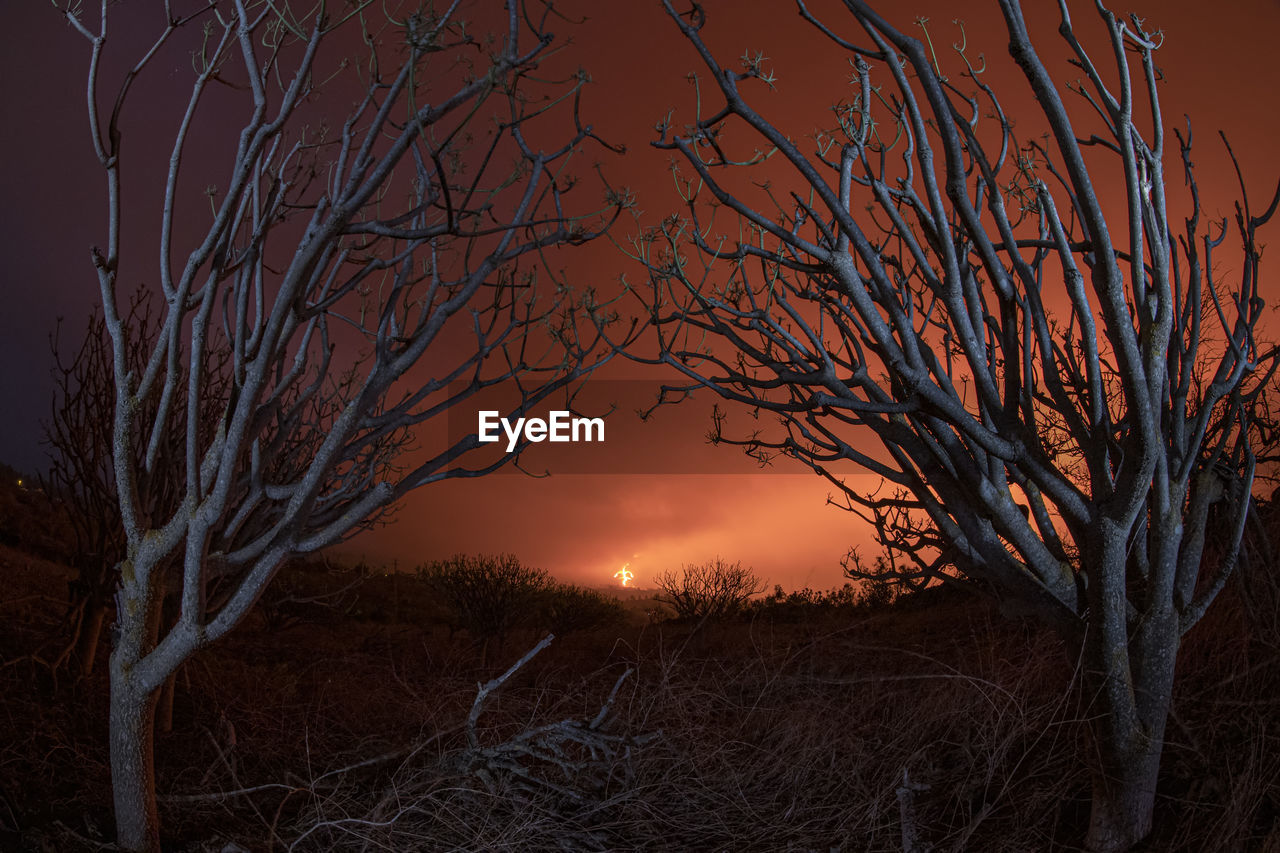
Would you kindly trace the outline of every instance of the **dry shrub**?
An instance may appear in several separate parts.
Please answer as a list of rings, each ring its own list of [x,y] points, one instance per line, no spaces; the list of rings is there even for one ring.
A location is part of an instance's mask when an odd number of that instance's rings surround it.
[[[523,566],[515,555],[482,556],[458,555],[420,567],[416,576],[446,608],[451,630],[462,629],[467,631],[474,640],[486,644],[495,637],[501,645],[509,631],[519,625],[527,624],[535,612],[540,597],[554,584],[546,570]]]
[[[729,563],[720,558],[707,563],[683,566],[679,573],[668,570],[656,577],[656,584],[660,591],[659,600],[673,608],[678,618],[688,620],[713,620],[733,616],[742,610],[751,597],[764,591],[766,587],[749,567],[743,567],[741,562]]]
[[[74,576],[73,570],[0,544],[0,708],[0,849],[76,850],[80,843],[55,840],[69,830],[93,840],[105,840],[110,831],[109,784],[105,735],[105,702],[84,682],[53,665],[58,652],[65,646],[68,583]]]
[[[903,826],[898,796],[905,770],[916,787],[912,820],[920,835],[936,849],[1042,849],[1061,819],[1060,810],[1081,781],[1075,767],[1072,705],[1062,687],[1060,667],[1038,663],[1058,651],[1050,640],[1034,639],[1037,647],[992,654],[980,667],[959,667],[931,654],[887,646],[867,646],[839,633],[795,645],[785,633],[775,639],[754,635],[751,650],[734,659],[700,657],[678,649],[651,663],[641,707],[643,725],[663,731],[663,739],[645,751],[638,767],[637,789],[624,805],[636,826],[653,845],[662,839],[673,849],[809,849],[902,850]]]
[[[916,791],[907,817],[922,840],[937,850],[1046,850],[1088,785],[1077,768],[1077,710],[1063,678],[1060,649],[1049,638],[994,623],[985,615],[972,621],[969,648],[909,648],[867,644],[849,630],[798,643],[794,632],[766,633],[738,625],[738,653],[707,655],[697,643],[650,634],[625,655],[638,673],[605,702],[616,715],[606,731],[633,748],[608,755],[601,749],[571,756],[585,768],[580,778],[556,771],[568,749],[548,749],[555,760],[540,768],[524,761],[486,776],[465,760],[468,740],[456,729],[442,734],[386,775],[358,780],[318,797],[289,825],[299,849],[411,849],[562,850],[653,849],[812,849],[901,850],[904,823],[898,794],[906,770]],[[492,756],[511,744],[524,744],[576,714],[590,716],[610,678],[599,672],[590,678],[535,688],[508,684],[480,734]],[[637,733],[662,733],[643,742]]]
[[[1276,614],[1258,606],[1263,596],[1274,597],[1280,566],[1252,559],[1223,591],[1204,619],[1184,638],[1168,728],[1157,808],[1166,803],[1170,819],[1157,823],[1152,849],[1187,850],[1251,850],[1280,851],[1280,733],[1275,726],[1277,698],[1280,694],[1280,657],[1277,653]],[[1271,525],[1280,519],[1275,502],[1263,506],[1265,520]],[[1257,548],[1256,538],[1246,546]]]
[[[902,596],[900,587],[884,579],[864,580],[857,586],[847,582],[840,587],[822,591],[807,587],[787,592],[778,584],[770,595],[750,601],[743,609],[743,614],[751,618],[760,618],[773,622],[796,623],[829,622],[834,618],[849,619],[861,612],[867,612],[887,607]]]
[[[618,725],[614,709],[632,669],[624,669],[601,700],[593,713],[582,714],[582,704],[539,690],[509,685],[514,675],[552,641],[549,635],[501,675],[480,686],[465,721],[415,744],[411,749],[329,772],[308,785],[309,802],[289,827],[293,834],[287,850],[373,849],[488,850],[595,849],[616,845],[620,838],[598,819],[612,800],[633,788],[636,751],[652,741],[656,735],[630,733]],[[382,758],[398,759],[390,771],[369,779],[350,772],[387,764]],[[490,709],[487,705],[502,690],[505,707]],[[328,776],[342,782],[331,789],[319,784]]]
[[[539,607],[542,626],[556,635],[562,637],[571,633],[620,625],[625,621],[626,613],[621,601],[600,592],[571,584],[555,584],[542,593]]]

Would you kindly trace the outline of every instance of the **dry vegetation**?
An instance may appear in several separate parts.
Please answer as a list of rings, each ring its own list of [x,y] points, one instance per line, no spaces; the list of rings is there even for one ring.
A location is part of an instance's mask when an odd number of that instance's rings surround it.
[[[1088,809],[1086,698],[1077,688],[1071,663],[1051,636],[957,592],[928,590],[890,604],[844,594],[777,595],[732,619],[650,624],[651,600],[630,599],[610,624],[565,635],[500,680],[541,636],[540,618],[514,624],[486,667],[467,629],[451,630],[441,606],[415,577],[294,565],[252,623],[186,665],[179,678],[172,731],[158,738],[159,788],[167,842],[176,850],[530,850],[693,849],[888,850],[1069,850],[1083,835]],[[0,728],[11,734],[0,738],[0,848],[40,850],[110,849],[105,667],[82,681],[48,666],[48,651],[58,648],[70,569],[38,554],[26,538],[49,508],[38,493],[5,493],[7,542],[0,546]],[[1253,565],[1187,642],[1150,850],[1280,850],[1280,737],[1272,724],[1280,691],[1280,624],[1275,566],[1255,530]],[[1261,508],[1275,536],[1280,518],[1273,503]]]

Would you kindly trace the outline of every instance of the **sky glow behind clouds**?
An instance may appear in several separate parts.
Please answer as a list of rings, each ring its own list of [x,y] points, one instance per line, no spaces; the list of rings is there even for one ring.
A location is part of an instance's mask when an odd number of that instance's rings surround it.
[[[625,562],[641,586],[662,570],[719,556],[751,565],[772,583],[825,587],[842,582],[838,559],[868,537],[862,521],[824,504],[830,485],[785,459],[763,474],[734,447],[707,447],[708,403],[661,410],[647,423],[610,424],[608,453],[597,467],[535,479],[512,471],[501,476],[427,486],[406,501],[395,525],[365,534],[346,547],[347,552],[408,566],[455,552],[512,552],[569,580],[606,584]],[[66,342],[77,336],[98,292],[88,252],[104,228],[101,179],[89,147],[82,97],[87,52],[46,3],[23,3],[7,9],[0,53],[0,94],[10,118],[0,129],[0,194],[8,203],[0,236],[6,309],[0,317],[0,393],[8,414],[0,428],[0,459],[28,471],[43,466],[38,421],[47,414],[51,390],[47,336],[62,316]],[[1149,1],[1111,4],[1118,13],[1133,7],[1167,34],[1157,58],[1167,78],[1161,96],[1168,128],[1192,117],[1200,184],[1209,216],[1230,215],[1235,183],[1216,131],[1227,131],[1255,199],[1270,193],[1277,175],[1274,147],[1280,128],[1274,93],[1280,86],[1273,41],[1280,28],[1280,3],[1258,1],[1218,4]],[[569,17],[586,17],[585,23],[556,27],[574,40],[557,58],[565,70],[583,66],[594,76],[583,113],[608,142],[628,146],[625,156],[592,152],[612,186],[631,186],[648,222],[677,209],[666,153],[650,148],[655,123],[674,107],[677,126],[690,119],[693,88],[685,77],[699,62],[655,2],[575,0],[564,5]],[[787,2],[707,2],[708,38],[724,58],[761,50],[778,76],[777,93],[754,87],[751,100],[769,117],[801,138],[830,119],[829,106],[847,92],[847,61],[816,38]],[[1014,76],[996,3],[922,2],[884,3],[898,25],[909,32],[917,15],[924,16],[945,68],[949,44],[960,36],[951,20],[962,15],[970,51],[986,53],[992,84],[1025,137],[1036,119],[1024,79]],[[623,271],[636,280],[642,269],[604,241],[562,255],[572,282],[608,289]],[[172,60],[145,82],[158,112],[130,117],[135,126],[164,119],[163,98],[183,98],[189,69]],[[1053,4],[1026,3],[1044,8],[1034,33],[1047,60],[1060,55]],[[139,164],[164,163],[164,139],[151,151],[135,131],[130,152]],[[1091,3],[1076,3],[1076,22],[1102,51]],[[1182,219],[1180,171],[1169,160],[1172,221]],[[128,56],[149,34],[123,33],[116,49]],[[630,381],[635,368],[618,364],[600,373],[608,381]],[[813,7],[826,19],[848,30],[835,2]],[[1061,85],[1078,75],[1063,62],[1049,63]],[[744,429],[750,415],[731,409],[732,423]],[[624,219],[614,234],[621,242],[634,225]],[[528,470],[549,468],[530,455]],[[148,228],[148,212],[129,227]],[[1269,303],[1280,294],[1263,284]]]

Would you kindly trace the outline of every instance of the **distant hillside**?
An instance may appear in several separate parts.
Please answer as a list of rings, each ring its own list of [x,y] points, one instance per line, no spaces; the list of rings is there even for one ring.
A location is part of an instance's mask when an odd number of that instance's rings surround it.
[[[652,599],[658,595],[659,590],[653,588],[633,587],[635,586],[624,587],[614,584],[590,586],[588,588],[606,595],[625,601],[641,599]]]

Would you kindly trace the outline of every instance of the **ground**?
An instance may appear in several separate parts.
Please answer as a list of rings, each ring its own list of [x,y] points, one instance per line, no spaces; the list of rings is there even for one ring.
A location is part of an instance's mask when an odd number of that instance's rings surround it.
[[[489,649],[485,666],[474,638],[445,626],[412,578],[311,565],[290,567],[274,605],[184,667],[177,681],[172,730],[157,737],[158,787],[166,847],[173,850],[366,849],[679,849],[902,850],[905,826],[935,850],[1072,850],[1084,835],[1088,806],[1088,699],[1077,689],[1072,662],[1055,638],[967,593],[933,590],[884,605],[765,611],[702,626],[654,620],[652,600],[630,598],[623,619],[559,638],[489,694],[468,740],[467,722],[480,684],[501,674],[542,636],[534,625],[522,628]],[[0,849],[101,850],[113,833],[106,752],[106,666],[85,679],[48,664],[59,648],[70,571],[32,531],[40,524],[0,526],[0,702],[0,814]],[[1280,678],[1274,567],[1255,568],[1187,639],[1166,749],[1152,850],[1280,850],[1280,733],[1273,724]],[[3,504],[11,515],[41,502],[28,493]],[[343,594],[316,602],[317,593],[345,589]]]

